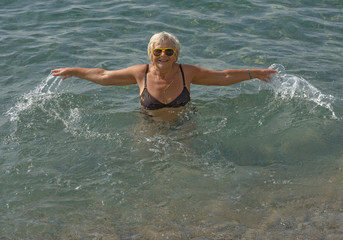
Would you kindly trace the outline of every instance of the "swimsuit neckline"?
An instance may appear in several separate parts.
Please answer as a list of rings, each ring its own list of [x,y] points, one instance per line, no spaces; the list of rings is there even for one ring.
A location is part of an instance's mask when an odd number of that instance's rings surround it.
[[[150,94],[147,88],[147,74],[149,70],[149,64],[147,64],[147,70],[146,68],[144,83],[144,87],[143,91],[141,95],[141,105],[146,109],[152,109],[150,110],[166,107],[178,107],[186,105],[190,100],[190,94],[186,86],[184,74],[181,64],[179,64],[180,69],[182,76],[183,82],[183,86],[184,86],[182,91],[174,100],[169,103],[166,104],[161,102]]]

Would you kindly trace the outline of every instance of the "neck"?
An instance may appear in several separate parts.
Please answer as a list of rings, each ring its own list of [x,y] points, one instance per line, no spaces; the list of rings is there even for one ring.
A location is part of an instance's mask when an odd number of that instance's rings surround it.
[[[153,65],[153,72],[160,77],[164,79],[165,78],[170,74],[172,74],[174,65],[176,64],[174,62],[173,64],[166,66],[162,67],[156,66],[158,65]]]

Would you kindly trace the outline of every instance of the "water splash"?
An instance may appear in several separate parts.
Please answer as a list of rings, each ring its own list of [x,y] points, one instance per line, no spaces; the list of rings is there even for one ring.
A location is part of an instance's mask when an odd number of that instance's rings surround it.
[[[10,117],[10,121],[14,122],[19,120],[19,117],[20,113],[30,108],[35,105],[35,103],[47,100],[53,97],[58,89],[62,81],[63,80],[59,77],[54,77],[51,72],[48,77],[41,82],[35,89],[21,96],[15,106],[11,107],[6,113],[6,115]]]
[[[47,78],[43,79],[39,85],[29,92],[24,94],[17,100],[16,104],[5,113],[9,118],[10,122],[14,123],[14,129],[6,141],[8,142],[12,139],[16,139],[16,132],[18,127],[17,123],[22,123],[20,126],[31,127],[39,122],[44,125],[54,122],[61,122],[64,126],[64,131],[70,133],[74,136],[83,137],[87,139],[101,139],[120,142],[121,140],[118,138],[119,134],[114,132],[109,133],[105,132],[99,132],[92,130],[83,113],[82,108],[75,107],[74,96],[60,92],[59,88],[63,80],[61,77],[55,77],[50,73]]]
[[[275,94],[275,96],[279,97],[284,100],[295,99],[300,99],[315,103],[318,106],[324,107],[330,111],[333,119],[340,119],[336,114],[334,110],[333,105],[336,99],[335,97],[329,94],[324,94],[306,80],[304,78],[286,73],[284,65],[279,64],[273,64],[268,68],[275,69],[278,71],[273,77],[268,86],[271,87]]]

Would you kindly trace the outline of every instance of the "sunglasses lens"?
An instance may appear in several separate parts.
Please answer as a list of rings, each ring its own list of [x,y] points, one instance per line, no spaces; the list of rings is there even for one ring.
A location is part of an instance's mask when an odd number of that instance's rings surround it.
[[[154,48],[153,53],[155,56],[160,56],[162,53],[162,49],[155,49]]]
[[[160,49],[158,48],[153,50],[153,55],[157,57],[159,57],[163,52],[164,51],[166,55],[170,57],[171,56],[173,56],[175,52],[174,49],[170,48],[164,49]]]
[[[167,49],[166,48],[165,53],[167,56],[172,56],[174,54],[174,50],[172,49]]]

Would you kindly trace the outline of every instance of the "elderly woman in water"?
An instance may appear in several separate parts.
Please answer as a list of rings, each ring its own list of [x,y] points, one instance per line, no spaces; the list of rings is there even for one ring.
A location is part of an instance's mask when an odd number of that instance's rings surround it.
[[[226,86],[254,78],[267,82],[276,71],[272,69],[258,69],[234,70],[230,69],[221,71],[216,71],[188,64],[178,64],[177,62],[180,51],[180,44],[178,39],[172,34],[165,32],[161,32],[152,36],[148,45],[148,53],[150,60],[150,64],[142,65],[135,65],[124,69],[116,70],[93,69],[85,68],[63,68],[51,70],[54,76],[63,76],[64,79],[74,76],[80,78],[102,85],[123,85],[138,84],[140,92],[142,107],[149,110],[155,110],[163,108],[176,108],[186,105],[190,100],[190,84]]]

